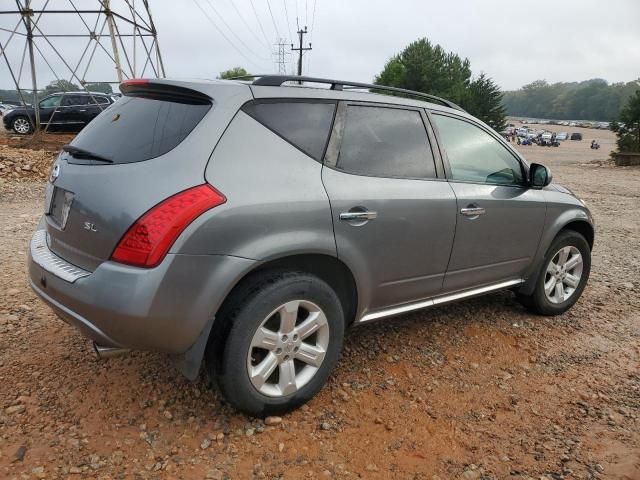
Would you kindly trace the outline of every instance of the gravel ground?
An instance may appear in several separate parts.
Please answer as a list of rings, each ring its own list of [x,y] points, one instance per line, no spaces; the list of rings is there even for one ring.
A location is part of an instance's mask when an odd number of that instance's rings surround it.
[[[560,148],[521,147],[529,159],[550,165],[556,180],[575,191],[589,204],[598,224],[591,279],[580,301],[565,315],[554,318],[536,317],[523,310],[507,291],[350,330],[339,367],[321,393],[305,407],[282,418],[257,421],[229,410],[202,377],[195,385],[183,379],[162,355],[139,352],[102,362],[93,359],[88,341],[53,315],[27,287],[25,277],[26,246],[41,211],[43,188],[41,180],[0,177],[0,478],[198,479],[249,478],[485,479],[640,478],[640,218],[640,168],[615,168],[605,159],[614,144],[611,132],[589,131],[583,142],[564,142]],[[604,147],[595,152],[588,148],[592,136]]]

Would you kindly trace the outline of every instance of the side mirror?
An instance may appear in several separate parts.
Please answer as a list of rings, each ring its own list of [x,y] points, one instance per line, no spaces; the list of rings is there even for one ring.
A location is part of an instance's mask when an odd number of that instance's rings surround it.
[[[534,163],[530,165],[529,174],[529,187],[536,189],[541,189],[547,186],[551,183],[552,179],[552,173],[548,168],[540,164]]]

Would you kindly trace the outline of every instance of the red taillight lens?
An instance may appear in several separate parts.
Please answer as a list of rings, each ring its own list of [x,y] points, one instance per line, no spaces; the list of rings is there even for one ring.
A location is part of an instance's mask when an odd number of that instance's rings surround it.
[[[145,86],[149,84],[150,83],[148,79],[138,78],[133,78],[135,79],[130,79],[123,81],[121,85],[126,86]]]
[[[225,196],[209,185],[205,184],[181,192],[161,202],[146,213],[131,226],[120,241],[112,255],[112,260],[122,263],[142,267],[154,267],[160,263],[175,240],[190,223],[204,212],[226,202]]]

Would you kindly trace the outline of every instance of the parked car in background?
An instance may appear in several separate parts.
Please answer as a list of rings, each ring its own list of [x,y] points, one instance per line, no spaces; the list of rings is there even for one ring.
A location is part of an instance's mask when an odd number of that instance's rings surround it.
[[[284,413],[310,400],[323,386],[339,358],[346,328],[499,290],[511,289],[525,306],[542,315],[561,315],[579,299],[589,276],[594,233],[592,218],[585,204],[564,187],[552,183],[551,171],[542,165],[529,162],[490,127],[444,98],[367,84],[286,76],[263,76],[250,83],[234,81],[129,80],[120,86],[125,96],[86,127],[57,157],[46,187],[44,213],[30,243],[29,285],[58,315],[92,339],[101,355],[137,349],[172,353],[184,375],[197,379],[203,357],[206,369],[232,407],[256,416]],[[331,89],[290,86],[301,79],[311,84],[331,85]],[[399,92],[403,97],[370,93],[354,89]]]
[[[561,132],[556,135],[556,140],[560,141],[564,141],[568,139],[568,133],[566,132]]]
[[[47,130],[62,129],[69,131],[79,131],[105,109],[116,101],[111,95],[95,92],[79,91],[81,92],[67,92],[55,93],[46,97],[38,103],[41,126]],[[13,131],[18,134],[25,135],[33,132],[35,124],[35,110],[32,105],[25,106],[18,106],[10,110],[3,115],[3,122],[5,129]]]
[[[571,140],[576,140],[580,141],[584,138],[583,137],[582,133],[575,132],[571,134],[570,139]]]

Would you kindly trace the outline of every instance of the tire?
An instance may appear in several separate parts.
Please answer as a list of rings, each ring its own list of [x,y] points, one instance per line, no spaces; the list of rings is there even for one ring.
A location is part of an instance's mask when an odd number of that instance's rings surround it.
[[[534,292],[530,295],[517,294],[517,298],[523,306],[541,315],[550,316],[561,315],[574,305],[581,295],[589,278],[591,263],[591,251],[588,243],[582,235],[572,230],[566,230],[559,233],[550,246],[546,254],[537,278]],[[562,252],[566,253],[565,268],[561,270],[555,267],[555,265],[562,267]],[[545,289],[545,285],[551,288],[549,294]],[[576,259],[579,252],[579,263]],[[554,267],[550,266],[553,260]],[[559,280],[561,286],[557,287]]]
[[[281,272],[264,275],[242,288],[240,294],[230,299],[230,305],[224,307],[222,322],[228,332],[220,352],[208,349],[206,368],[217,383],[226,401],[236,409],[253,416],[263,417],[293,410],[310,400],[323,386],[338,360],[342,346],[345,320],[341,304],[334,290],[321,279],[303,272]],[[315,329],[310,335],[312,324]]]
[[[28,117],[22,116],[18,116],[14,118],[11,124],[13,131],[17,134],[21,135],[25,135],[29,134],[33,132],[33,127],[31,122]]]

